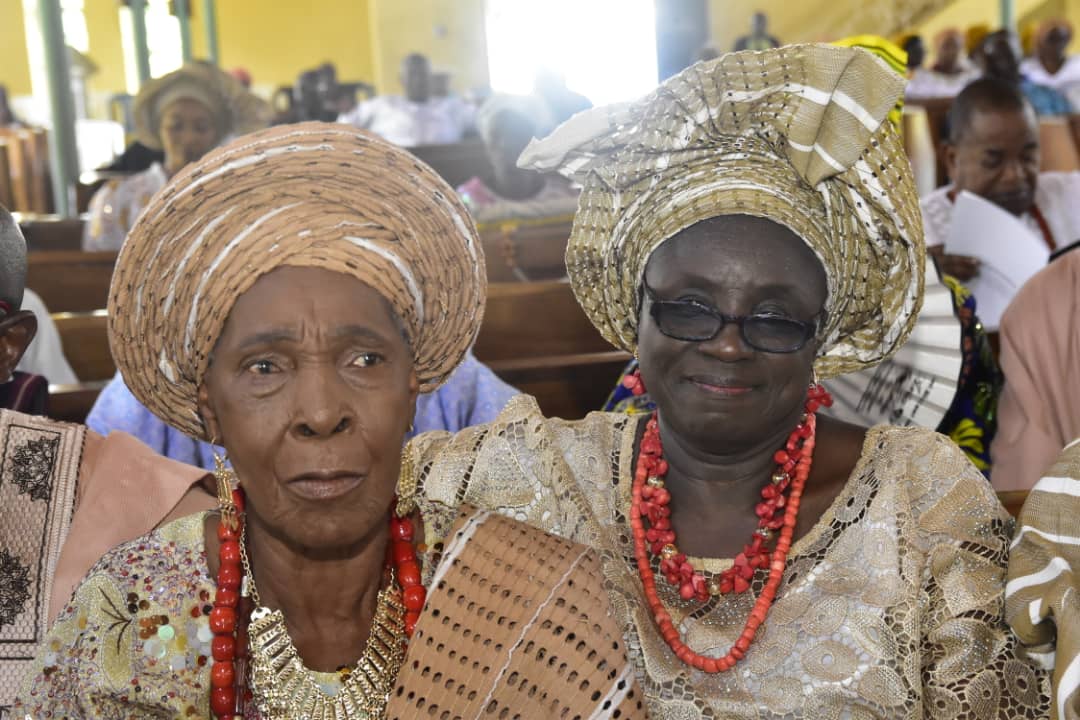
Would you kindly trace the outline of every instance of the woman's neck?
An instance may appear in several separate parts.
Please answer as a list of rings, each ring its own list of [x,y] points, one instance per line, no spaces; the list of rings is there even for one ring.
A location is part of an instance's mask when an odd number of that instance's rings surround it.
[[[254,577],[262,605],[282,611],[291,638],[306,666],[319,671],[331,671],[344,666],[350,666],[361,656],[370,633],[376,609],[377,596],[383,581],[387,545],[389,541],[388,524],[362,543],[332,556],[318,556],[294,546],[271,532],[249,513],[247,544]]]
[[[665,458],[670,466],[665,484],[671,493],[672,522],[676,532],[680,550],[694,556],[732,557],[740,551],[756,527],[758,519],[753,509],[761,500],[761,491],[776,470],[774,454],[783,447],[799,419],[799,414],[793,414],[789,423],[780,423],[777,429],[746,449],[731,453],[717,454],[695,447],[678,436],[660,419],[660,429]]]

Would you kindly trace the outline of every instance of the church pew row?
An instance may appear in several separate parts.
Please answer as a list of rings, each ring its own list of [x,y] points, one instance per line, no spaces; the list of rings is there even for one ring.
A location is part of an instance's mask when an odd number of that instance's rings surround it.
[[[101,309],[107,305],[108,289],[116,256],[115,252],[85,253],[78,250],[82,220],[38,219],[24,220],[20,223],[30,247],[27,286],[39,294],[51,312],[86,312]],[[559,279],[565,276],[565,253],[571,227],[570,219],[560,218],[552,222],[517,224],[487,227],[481,231],[481,241],[485,254],[488,279],[490,283]]]
[[[15,218],[26,240],[28,252],[33,253],[41,251],[80,251],[85,218],[65,218],[55,215],[42,215],[26,213],[16,213]]]
[[[579,418],[602,405],[629,357],[627,353],[615,350],[600,336],[576,303],[569,285],[562,282],[494,284],[490,286],[485,316],[475,348],[475,355],[507,382],[524,392],[535,396],[546,414],[559,417]],[[90,382],[108,380],[115,371],[107,337],[107,317],[104,311],[53,314],[68,359],[80,380]]]
[[[28,269],[26,286],[37,293],[51,312],[90,312],[107,307],[108,290],[117,254],[113,252],[50,251],[46,252],[32,252],[28,254]]]

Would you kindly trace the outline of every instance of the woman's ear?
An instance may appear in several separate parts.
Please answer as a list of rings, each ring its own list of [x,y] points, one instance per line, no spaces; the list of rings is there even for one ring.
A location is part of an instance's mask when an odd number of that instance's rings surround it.
[[[197,396],[198,411],[208,437],[213,443],[219,446],[223,445],[223,440],[219,422],[210,400],[210,396],[209,391],[205,382],[200,385]]]

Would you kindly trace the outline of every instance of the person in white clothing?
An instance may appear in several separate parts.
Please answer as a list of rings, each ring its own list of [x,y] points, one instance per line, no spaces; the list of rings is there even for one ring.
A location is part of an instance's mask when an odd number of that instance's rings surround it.
[[[955,28],[949,28],[939,33],[935,38],[935,63],[928,68],[919,68],[912,72],[905,94],[908,101],[954,97],[970,82],[979,76],[979,71],[968,63],[963,53],[964,43],[962,34]]]
[[[930,193],[921,202],[928,252],[938,259],[942,271],[964,281],[978,274],[978,264],[974,259],[944,254],[944,244],[948,238],[955,199],[959,191],[968,191],[986,199],[1018,217],[1052,250],[1066,246],[1080,239],[1080,172],[1041,173],[1038,125],[1034,111],[1016,85],[993,78],[983,78],[972,83],[957,96],[950,113],[950,129],[945,154],[946,165],[952,184]]]
[[[41,298],[27,287],[24,291],[21,309],[32,312],[37,319],[37,332],[18,364],[16,370],[45,377],[50,384],[75,384],[79,380],[65,357],[60,336],[47,308]]]
[[[1045,21],[1039,28],[1035,38],[1035,55],[1022,61],[1020,67],[1021,72],[1033,82],[1052,88],[1064,94],[1074,108],[1080,108],[1080,56],[1067,54],[1067,49],[1072,40],[1073,32],[1072,26],[1068,21],[1059,19]]]
[[[423,55],[414,53],[407,56],[402,62],[400,79],[405,90],[405,96],[381,95],[359,104],[356,108],[338,117],[338,121],[363,129],[368,129],[394,144],[405,147],[436,144],[449,144],[460,142],[473,128],[475,114],[470,106],[454,96],[437,97],[432,94],[432,74],[429,60]]]

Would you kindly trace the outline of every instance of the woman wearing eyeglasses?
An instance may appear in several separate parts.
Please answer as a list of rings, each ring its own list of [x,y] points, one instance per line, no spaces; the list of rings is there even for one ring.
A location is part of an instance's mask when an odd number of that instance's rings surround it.
[[[726,56],[688,68],[636,103],[584,112],[526,150],[520,163],[539,170],[557,169],[584,187],[567,253],[568,273],[582,307],[604,336],[640,359],[634,389],[647,389],[658,409],[650,415],[595,413],[577,423],[543,418],[530,398],[515,398],[496,422],[459,433],[421,436],[408,450],[421,476],[427,513],[445,513],[462,501],[505,513],[600,550],[604,585],[623,630],[652,717],[775,718],[1033,718],[1049,714],[1046,674],[1020,658],[1001,614],[1010,521],[984,478],[948,439],[922,428],[855,427],[815,414],[830,398],[819,381],[873,366],[891,355],[907,338],[921,304],[925,260],[917,194],[899,136],[886,119],[904,84],[883,62],[861,50],[810,45]]]

